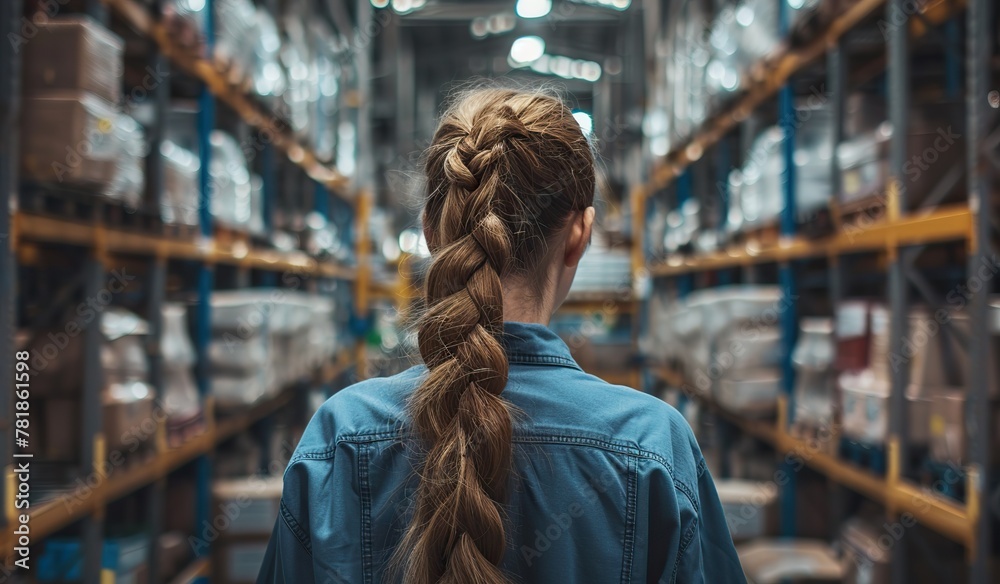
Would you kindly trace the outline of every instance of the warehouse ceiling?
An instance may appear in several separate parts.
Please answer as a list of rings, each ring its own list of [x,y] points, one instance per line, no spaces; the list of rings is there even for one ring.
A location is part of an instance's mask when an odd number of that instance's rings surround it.
[[[375,50],[373,95],[394,95],[396,100],[375,100],[376,151],[386,183],[382,198],[389,208],[413,209],[412,177],[418,170],[412,162],[431,137],[438,112],[450,93],[477,78],[512,78],[517,83],[542,84],[560,89],[574,109],[593,115],[595,135],[613,126],[612,140],[602,139],[600,145],[607,160],[622,160],[611,151],[625,148],[640,134],[629,113],[641,110],[645,82],[641,2],[617,2],[618,6],[632,4],[623,10],[615,8],[613,0],[605,0],[605,6],[596,5],[601,0],[552,0],[549,14],[539,18],[519,18],[516,0],[415,0],[407,0],[381,8],[375,19],[385,23],[386,34],[380,34]],[[527,66],[517,67],[510,59],[513,43],[524,36],[543,39],[545,56],[565,57],[563,69],[538,72]],[[590,66],[580,73],[583,62]],[[387,4],[376,0],[374,6]]]

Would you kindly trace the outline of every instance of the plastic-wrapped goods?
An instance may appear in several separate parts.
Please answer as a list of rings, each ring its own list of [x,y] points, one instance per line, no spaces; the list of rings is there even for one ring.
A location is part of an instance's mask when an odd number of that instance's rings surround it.
[[[54,18],[38,25],[38,33],[24,44],[23,82],[26,95],[31,97],[49,95],[54,91],[87,92],[113,104],[120,103],[122,96],[123,52],[124,46],[123,40],[90,18],[83,16]]]
[[[172,40],[182,46],[200,52],[204,50],[204,31],[206,30],[207,14],[206,8],[207,4],[204,0],[164,0],[162,8],[162,19]]]
[[[286,104],[292,129],[300,136],[306,136],[311,119],[311,108],[318,90],[319,83],[317,71],[312,65],[306,32],[301,19],[297,17],[286,17],[283,22],[287,38],[280,50],[281,62],[288,73],[288,89],[283,96]]]
[[[160,207],[161,217],[165,223],[181,225],[195,226],[199,225],[199,179],[200,159],[190,151],[180,147],[170,140],[164,140],[161,144],[160,151],[163,158],[164,170],[164,185]]]
[[[830,427],[833,422],[833,407],[836,378],[836,374],[833,368],[836,350],[832,320],[823,318],[806,318],[801,321],[799,337],[792,355],[792,360],[796,373],[795,378],[794,401],[795,406],[794,419],[797,424],[803,424],[815,428]]]
[[[104,339],[100,353],[101,363],[106,384],[144,378],[148,375],[148,361],[142,337],[149,332],[148,325],[145,321],[126,309],[111,306],[105,308],[101,314],[101,332]]]
[[[833,196],[831,185],[833,170],[832,160],[834,152],[833,141],[832,111],[828,105],[824,103],[816,106],[801,104],[796,108],[797,129],[795,134],[796,140],[793,160],[795,165],[796,195],[796,212],[808,214],[827,207]]]
[[[281,99],[288,87],[288,81],[286,73],[280,62],[281,38],[277,25],[271,15],[261,7],[256,9],[256,27],[257,35],[254,50],[254,64],[253,71],[254,93],[262,97],[273,109],[277,110],[279,105],[283,103]]]
[[[844,569],[844,584],[889,584],[890,555],[888,549],[878,542],[885,532],[875,524],[860,518],[853,518],[844,523],[841,529],[840,544],[842,555],[841,563]]]
[[[210,161],[211,199],[212,215],[219,224],[238,230],[249,230],[254,212],[254,207],[252,179],[243,150],[233,137],[219,130],[213,130],[210,139],[212,149]]]
[[[338,228],[319,213],[313,211],[307,215],[304,223],[305,229],[303,236],[303,249],[312,256],[325,259],[332,258],[341,261],[347,261],[349,251],[342,241]]]
[[[109,103],[89,93],[77,93],[57,96],[26,98],[21,120],[22,175],[27,180],[88,190],[134,207],[138,207],[144,184],[143,157],[145,153],[144,137],[140,126],[130,117],[120,113]]]
[[[666,314],[650,316],[663,325],[657,336],[671,340],[664,347],[657,346],[657,357],[684,361],[689,377],[700,386],[722,377],[723,373],[732,369],[733,347],[719,342],[721,332],[730,331],[732,341],[740,343],[737,348],[741,354],[745,351],[767,351],[774,346],[774,327],[783,308],[780,289],[772,286],[731,286],[697,291],[674,303],[664,302],[659,305],[666,308]],[[729,357],[723,357],[718,364],[713,361],[724,353],[729,353]],[[757,341],[765,341],[756,346]]]
[[[156,392],[142,380],[134,379],[126,382],[109,384],[102,394],[103,414],[103,433],[106,446],[113,451],[131,448],[136,438],[133,430],[146,420],[153,419],[153,408]]]
[[[187,310],[184,305],[177,303],[164,303],[162,310],[162,330],[160,346],[164,370],[163,405],[169,420],[183,422],[197,417],[201,411],[200,399],[192,375],[192,368],[196,361],[196,353],[187,330]]]
[[[334,60],[335,36],[324,23],[318,20],[310,22],[309,32],[313,61],[312,66],[315,70],[317,84],[315,96],[315,104],[311,109],[311,120],[309,128],[309,144],[320,159],[326,161],[332,161],[335,154],[338,129],[337,129],[341,66]]]
[[[234,75],[234,79],[249,79],[254,69],[256,45],[260,35],[258,27],[257,12],[251,0],[215,0],[215,58],[224,65],[230,67]]]
[[[673,24],[668,27],[667,37],[664,42],[665,80],[666,93],[664,103],[667,113],[666,123],[667,149],[688,139],[708,116],[706,71],[710,56],[710,47],[706,44],[705,33],[709,26],[705,4],[699,0],[690,0],[670,3],[668,21]]]
[[[763,131],[754,141],[742,169],[733,170],[729,175],[730,208],[727,220],[729,231],[735,231],[776,221],[784,208],[784,176],[786,168],[783,148],[785,133],[781,127],[775,126]],[[832,196],[830,186],[832,170],[832,121],[830,109],[826,105],[814,107],[800,105],[796,110],[797,125],[795,135],[796,144],[793,159],[796,169],[795,177],[796,211],[800,213],[811,213],[827,206]]]
[[[212,392],[219,406],[225,408],[245,406],[278,391],[282,385],[306,375],[321,363],[333,357],[337,344],[334,316],[336,305],[333,299],[295,291],[274,289],[215,292],[212,298],[212,322],[213,338],[209,346],[209,358],[212,369]]]
[[[735,231],[770,222],[777,218],[784,207],[783,175],[785,168],[782,147],[784,140],[784,131],[776,126],[763,131],[754,141],[742,170],[737,170],[730,173],[731,210],[729,216],[729,229]]]
[[[869,369],[856,373],[842,373],[837,380],[841,398],[842,432],[845,437],[870,445],[884,445],[888,436],[890,383],[875,377]],[[911,444],[927,445],[929,437],[929,420],[931,409],[931,399],[921,396],[910,387],[906,393],[906,406],[908,410],[909,439]]]

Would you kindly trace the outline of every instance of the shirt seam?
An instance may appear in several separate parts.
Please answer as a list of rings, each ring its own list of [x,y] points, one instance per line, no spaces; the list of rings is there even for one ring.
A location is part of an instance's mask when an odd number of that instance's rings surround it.
[[[368,471],[369,461],[368,443],[359,447],[358,466],[359,485],[361,498],[361,533],[363,568],[363,574],[364,582],[368,583],[373,581],[372,560],[371,496]]]
[[[671,583],[676,582],[677,573],[684,554],[693,540],[698,523],[698,518],[697,516],[693,518],[691,523],[685,532],[680,543],[677,559],[674,566],[671,578]]]
[[[311,540],[308,534],[301,526],[295,518],[291,511],[282,499],[279,504],[279,510],[283,521],[298,542],[304,549],[311,558],[312,554]]]
[[[553,365],[560,366],[583,371],[573,359],[569,357],[558,355],[535,355],[516,353],[511,353],[507,355],[509,363],[513,364],[536,365]]]
[[[546,435],[515,434],[513,441],[517,444],[571,444],[588,446],[627,456],[631,456],[658,462],[667,472],[676,489],[685,495],[696,513],[700,513],[700,506],[692,488],[676,478],[673,468],[665,458],[654,452],[640,448],[591,437],[560,435],[556,434]],[[297,453],[289,464],[305,460],[322,460],[332,458],[337,446],[342,443],[359,444],[368,444],[398,440],[403,437],[401,433],[397,431],[356,434],[342,436],[335,442],[333,447],[318,451]]]
[[[629,584],[632,579],[632,568],[634,552],[636,521],[636,500],[638,463],[635,457],[628,455],[627,464],[626,526],[623,549],[624,553],[621,580],[623,584]]]

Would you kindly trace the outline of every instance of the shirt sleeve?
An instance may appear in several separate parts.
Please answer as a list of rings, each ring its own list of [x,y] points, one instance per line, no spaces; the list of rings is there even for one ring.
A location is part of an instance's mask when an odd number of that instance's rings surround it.
[[[296,534],[295,529],[302,529],[296,524],[290,526],[289,521],[295,522],[282,501],[279,516],[275,523],[257,580],[257,584],[286,584],[315,582],[311,549]]]
[[[700,505],[697,540],[697,549],[699,553],[699,559],[705,582],[745,583],[746,578],[738,557],[724,512],[711,475],[699,453],[698,454],[700,461],[698,482]]]

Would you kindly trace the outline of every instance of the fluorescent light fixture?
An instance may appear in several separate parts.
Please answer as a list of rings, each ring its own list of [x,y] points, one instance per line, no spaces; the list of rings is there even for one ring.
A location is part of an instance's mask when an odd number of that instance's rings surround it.
[[[523,18],[539,18],[548,15],[551,10],[552,6],[551,0],[518,0],[515,8],[517,15]]]
[[[521,66],[529,64],[537,60],[544,55],[545,47],[545,42],[541,37],[535,36],[525,36],[515,40],[510,51],[510,59],[516,65]]]
[[[593,131],[593,121],[591,116],[589,113],[582,111],[577,111],[572,114],[574,118],[580,126],[582,131],[585,136],[590,136]]]
[[[626,10],[631,4],[631,0],[569,0],[575,3],[610,8],[621,11]]]
[[[557,76],[567,79],[578,79],[590,82],[595,82],[600,79],[602,71],[600,64],[592,61],[571,58],[564,56],[543,54],[531,62],[515,62],[512,56],[512,66],[521,67],[527,66],[537,73]]]

